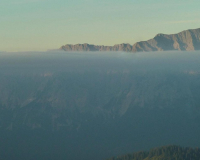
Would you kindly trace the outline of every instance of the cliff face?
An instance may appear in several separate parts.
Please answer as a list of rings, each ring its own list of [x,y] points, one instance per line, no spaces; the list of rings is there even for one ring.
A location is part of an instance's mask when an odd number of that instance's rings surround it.
[[[117,51],[134,52],[138,52],[159,51],[167,51],[171,50],[188,51],[200,50],[200,28],[196,29],[183,31],[177,34],[173,34],[169,35],[165,34],[158,34],[152,39],[145,41],[138,42],[133,45],[122,43],[124,44],[119,44],[112,46],[106,46],[100,45],[102,46],[96,45],[84,44],[80,44],[72,45],[68,44],[61,47],[60,49],[66,51]]]

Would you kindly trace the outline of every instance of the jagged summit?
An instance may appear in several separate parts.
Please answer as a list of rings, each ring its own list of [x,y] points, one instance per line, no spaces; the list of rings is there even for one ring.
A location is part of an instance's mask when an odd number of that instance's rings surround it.
[[[134,52],[138,52],[159,51],[168,51],[172,50],[183,51],[189,51],[200,50],[200,28],[196,29],[192,29],[186,30],[176,34],[164,34],[160,33],[158,34],[152,39],[145,41],[138,42],[132,45],[131,45],[127,43],[117,44],[113,46],[96,45],[84,43],[85,44],[75,44],[77,45],[68,44],[61,47],[60,50],[69,51],[117,51]]]

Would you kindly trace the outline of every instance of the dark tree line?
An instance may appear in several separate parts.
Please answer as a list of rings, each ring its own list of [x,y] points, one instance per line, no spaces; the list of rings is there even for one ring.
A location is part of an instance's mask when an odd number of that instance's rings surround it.
[[[148,151],[143,151],[130,154],[122,155],[124,156],[113,157],[106,160],[200,160],[200,149],[198,148],[192,148],[186,147],[186,148],[178,146],[172,145],[170,146],[166,146],[153,149],[147,152]]]

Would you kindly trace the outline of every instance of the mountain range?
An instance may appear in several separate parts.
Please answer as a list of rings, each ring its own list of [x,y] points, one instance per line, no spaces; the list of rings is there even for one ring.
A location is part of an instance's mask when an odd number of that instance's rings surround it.
[[[176,34],[158,34],[153,38],[149,40],[145,41],[138,42],[132,45],[127,43],[117,44],[113,46],[96,45],[84,43],[85,44],[74,44],[76,45],[69,44],[63,45],[63,46],[59,48],[59,50],[70,51],[115,51],[136,52],[140,52],[161,51],[171,51],[175,50],[180,51],[191,51],[200,50],[200,28],[196,29],[194,29],[186,30]]]

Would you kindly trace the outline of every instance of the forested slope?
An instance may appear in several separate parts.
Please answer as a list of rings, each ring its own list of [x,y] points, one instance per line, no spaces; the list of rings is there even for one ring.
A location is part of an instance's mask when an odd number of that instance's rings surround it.
[[[138,152],[130,154],[122,155],[124,156],[114,157],[106,160],[199,160],[200,158],[200,149],[198,148],[192,149],[194,148],[186,148],[178,146],[172,145],[170,146],[166,146],[153,149],[147,152],[145,151]]]

